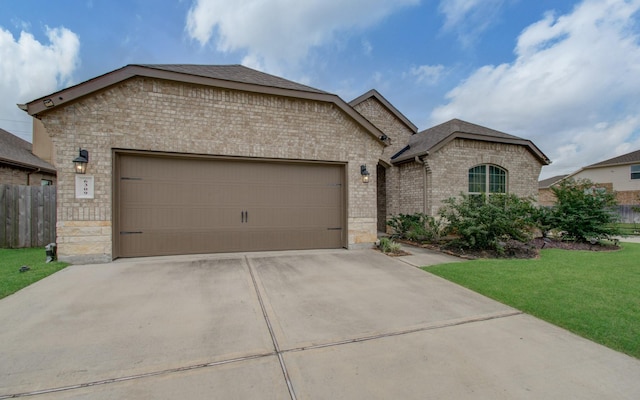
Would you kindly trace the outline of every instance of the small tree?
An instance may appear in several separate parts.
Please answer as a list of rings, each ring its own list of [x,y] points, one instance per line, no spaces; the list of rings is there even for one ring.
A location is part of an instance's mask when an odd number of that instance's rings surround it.
[[[571,179],[562,182],[551,188],[557,200],[553,208],[553,226],[562,232],[564,239],[584,242],[606,238],[620,233],[615,224],[620,220],[615,208],[617,204],[615,193],[609,192],[605,189],[596,187],[593,182],[586,180],[575,180]]]
[[[450,198],[445,201],[445,206],[440,209],[439,215],[448,222],[448,232],[458,234],[458,244],[469,249],[492,249],[502,253],[506,242],[512,240],[523,242],[529,241],[531,237],[531,228],[533,224],[532,215],[534,209],[530,200],[517,197],[513,194],[509,195],[495,194],[490,196],[482,195],[471,195],[461,194],[461,198]]]

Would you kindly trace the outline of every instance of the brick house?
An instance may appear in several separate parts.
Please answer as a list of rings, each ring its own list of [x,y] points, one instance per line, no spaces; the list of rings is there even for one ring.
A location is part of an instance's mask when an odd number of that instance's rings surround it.
[[[51,164],[32,153],[32,144],[16,136],[5,130],[0,129],[0,184],[24,185],[29,186],[52,185],[56,184],[56,170]]]
[[[542,167],[551,162],[531,141],[491,129],[457,119],[454,119],[423,131],[411,136],[406,146],[393,156],[391,162],[398,169],[400,176],[399,191],[403,213],[423,212],[429,215],[436,215],[445,199],[457,196],[461,193],[511,193],[521,197],[537,198],[538,178]]]
[[[336,95],[241,66],[163,65],[130,65],[20,106],[43,125],[34,131],[34,142],[50,140],[50,146],[42,146],[44,153],[50,152],[58,171],[58,258],[73,262],[106,262],[118,257],[261,250],[370,247],[388,216],[402,212],[426,211],[432,214],[441,198],[433,197],[420,203],[423,194],[444,195],[445,191],[422,185],[443,158],[461,153],[476,164],[494,163],[509,172],[509,190],[526,193],[535,192],[539,169],[546,159],[530,142],[510,136],[478,140],[481,135],[457,136],[442,146],[443,151],[420,149],[413,140],[423,134],[379,93],[373,90],[347,103]],[[87,174],[76,174],[70,162],[79,155],[78,148],[88,151]],[[462,183],[446,194],[455,196],[466,187]],[[445,174],[440,173],[428,183],[434,186]],[[444,181],[449,187],[452,176]]]
[[[573,173],[559,177],[554,180],[550,178],[539,182],[539,195],[542,205],[551,205],[555,203],[555,197],[551,191],[550,187],[565,179],[587,179],[593,182],[596,186],[615,192],[617,201],[620,207],[621,216],[625,222],[634,222],[638,217],[637,213],[632,213],[632,207],[640,205],[640,149],[622,155],[586,166]]]

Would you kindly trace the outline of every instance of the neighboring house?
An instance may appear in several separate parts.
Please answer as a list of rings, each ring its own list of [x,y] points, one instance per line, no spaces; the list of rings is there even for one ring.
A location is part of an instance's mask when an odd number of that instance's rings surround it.
[[[615,192],[617,201],[621,208],[621,212],[625,220],[632,222],[634,217],[630,211],[632,206],[636,206],[640,205],[640,150],[629,153],[586,166],[575,172],[565,176],[563,179],[588,179],[598,186]]]
[[[0,129],[0,184],[9,184],[33,186],[48,185],[54,185],[56,182],[56,170],[52,165],[36,156],[32,152],[32,144],[16,136],[5,130]]]
[[[405,213],[424,212],[430,215],[436,215],[445,199],[457,196],[461,193],[471,194],[488,193],[510,193],[522,197],[536,198],[538,179],[542,167],[551,162],[531,141],[491,129],[456,119],[454,119],[411,136],[407,146],[392,157],[392,164],[397,167],[401,176],[400,193]]]
[[[31,102],[20,107],[42,122],[41,129],[34,129],[34,143],[50,140],[51,157],[58,169],[58,255],[61,260],[76,262],[108,261],[119,257],[263,250],[370,247],[377,239],[377,230],[384,230],[386,218],[397,213],[426,212],[433,215],[443,199],[469,190],[468,176],[489,178],[488,191],[496,188],[493,177],[500,171],[500,191],[534,196],[540,167],[549,161],[530,141],[456,120],[422,132],[374,89],[347,104],[336,95],[241,66],[165,65],[130,65]],[[76,175],[70,161],[79,156],[79,148],[88,151],[87,175]],[[482,190],[482,184],[474,179],[473,190]]]
[[[558,175],[538,181],[538,204],[544,206],[551,206],[555,204],[555,196],[551,189],[552,186],[559,182],[567,176],[566,174],[562,175]]]

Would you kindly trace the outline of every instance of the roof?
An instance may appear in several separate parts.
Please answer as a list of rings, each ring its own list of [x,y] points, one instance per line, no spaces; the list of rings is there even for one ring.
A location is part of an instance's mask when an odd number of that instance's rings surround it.
[[[543,153],[529,140],[471,123],[457,119],[451,120],[418,133],[411,136],[407,147],[393,157],[395,163],[400,163],[412,160],[417,156],[421,157],[437,151],[451,141],[458,138],[463,139],[476,140],[521,145],[527,147],[542,163],[546,165],[551,163],[548,157]]]
[[[374,98],[380,102],[384,107],[398,119],[403,123],[414,133],[416,133],[418,129],[411,121],[398,110],[383,96],[375,89],[372,89],[348,103],[353,107],[355,107],[359,104],[370,98]]]
[[[56,171],[52,165],[36,156],[32,152],[32,144],[16,136],[5,130],[0,129],[0,163],[5,164],[9,164],[16,167],[31,169],[35,170],[40,169],[46,172],[55,173]]]
[[[379,139],[383,135],[381,131],[338,96],[330,93],[239,65],[205,65],[183,64],[132,64],[62,90],[34,100],[24,105],[17,105],[33,116],[43,113],[78,99],[137,76],[168,80],[186,83],[236,90],[333,103],[363,127],[382,144],[387,145]]]
[[[168,71],[197,76],[234,82],[238,82],[269,87],[328,94],[327,92],[304,85],[276,76],[268,74],[240,65],[205,65],[183,64],[141,64],[138,66],[154,69]]]
[[[569,175],[565,174],[563,175],[559,175],[542,180],[541,179],[538,183],[538,188],[541,189],[549,188],[550,187],[561,180],[567,177]]]
[[[640,149],[632,152],[625,154],[606,160],[584,167],[583,169],[596,168],[600,167],[621,165],[630,164],[636,164],[640,163]]]

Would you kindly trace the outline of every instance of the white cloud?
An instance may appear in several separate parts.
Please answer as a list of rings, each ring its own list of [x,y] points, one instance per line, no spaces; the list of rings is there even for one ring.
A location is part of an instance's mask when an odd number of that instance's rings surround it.
[[[343,34],[353,29],[361,30],[371,26],[401,7],[418,4],[419,0],[277,0],[270,1],[256,0],[239,0],[231,2],[226,0],[196,0],[187,15],[186,29],[190,37],[205,45],[211,41],[215,42],[216,50],[224,52],[246,52],[244,65],[257,66],[275,73],[279,71],[283,65],[294,65],[306,56],[311,48],[326,45],[339,34]]]
[[[430,85],[438,83],[440,79],[443,74],[445,69],[443,65],[422,65],[418,67],[412,67],[409,72],[409,75],[415,77],[418,83],[424,83]]]
[[[369,56],[372,54],[373,48],[372,44],[367,40],[363,40],[362,42],[362,46],[363,52],[365,55]]]
[[[29,101],[52,92],[61,87],[70,84],[71,78],[79,63],[79,51],[80,41],[76,34],[65,28],[46,28],[46,33],[49,43],[43,44],[36,40],[32,34],[22,31],[17,41],[10,32],[0,27],[0,93],[3,93],[3,100],[0,104],[0,125],[8,131],[17,130],[21,132],[13,132],[30,141],[30,134],[25,132],[26,128],[25,122],[31,121],[24,112],[18,109],[16,104]]]
[[[478,35],[490,27],[495,21],[499,12],[504,4],[505,0],[441,0],[439,6],[439,12],[445,15],[445,21],[443,27],[444,31],[453,31],[457,32],[459,40],[466,46],[470,45],[475,40],[477,40]]]
[[[520,35],[515,50],[516,60],[507,64],[482,66],[447,94],[448,103],[435,109],[432,114],[433,124],[457,117],[532,139],[554,162],[553,166],[544,168],[543,175],[568,172],[587,165],[640,147],[640,96],[640,50],[637,29],[640,0],[625,1],[613,0],[585,0],[569,14],[559,16],[549,13],[541,20],[527,27]]]

